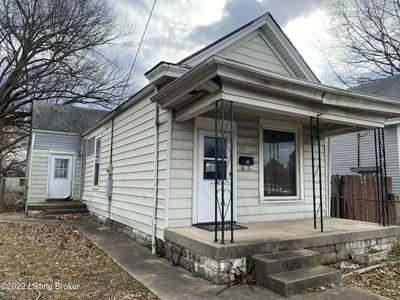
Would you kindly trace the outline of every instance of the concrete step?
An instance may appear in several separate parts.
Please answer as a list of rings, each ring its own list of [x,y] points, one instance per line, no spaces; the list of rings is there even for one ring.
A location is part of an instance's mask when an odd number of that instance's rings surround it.
[[[294,250],[277,252],[266,254],[255,255],[250,258],[251,269],[253,270],[253,276],[256,278],[272,274],[274,274],[286,271],[290,271],[302,268],[311,267],[321,264],[321,255],[317,252],[312,251],[310,250],[302,249],[300,250]]]
[[[61,216],[66,216],[64,215],[73,216],[80,216],[85,214],[65,214],[61,215],[57,214],[52,214],[48,215],[46,214],[44,218],[44,219],[51,220],[56,220]]]
[[[86,204],[83,203],[79,201],[65,201],[61,202],[32,202],[27,204],[27,209],[30,210],[40,210],[42,211],[54,209],[86,209]]]
[[[85,208],[70,208],[66,209],[48,209],[44,210],[46,216],[51,215],[70,214],[84,214],[89,213],[87,209]]]
[[[339,284],[341,280],[341,271],[321,265],[312,267],[299,269],[268,275],[264,282],[259,282],[261,285],[275,292],[288,297],[306,291],[307,289],[314,288],[330,283]]]

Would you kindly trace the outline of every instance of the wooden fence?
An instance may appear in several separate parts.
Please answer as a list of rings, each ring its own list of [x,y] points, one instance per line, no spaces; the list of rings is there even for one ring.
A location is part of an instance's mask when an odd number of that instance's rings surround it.
[[[370,222],[379,223],[381,209],[382,209],[377,190],[377,180],[376,176],[353,175],[333,175],[331,179],[332,188],[331,189],[331,216],[341,218]],[[389,224],[397,224],[396,205],[392,195],[392,178],[388,177],[387,180],[387,189],[390,199],[387,204]]]

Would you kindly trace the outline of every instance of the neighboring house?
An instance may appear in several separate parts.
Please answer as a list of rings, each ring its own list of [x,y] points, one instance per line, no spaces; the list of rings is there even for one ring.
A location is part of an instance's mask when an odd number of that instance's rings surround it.
[[[233,103],[232,162],[233,173],[229,175],[234,189],[224,194],[233,194],[233,219],[239,223],[309,218],[313,218],[312,170],[310,134],[310,117],[320,118],[321,122],[322,186],[323,215],[327,214],[326,209],[329,180],[324,177],[331,172],[325,169],[327,157],[323,140],[333,134],[355,131],[365,128],[382,127],[388,117],[397,116],[400,112],[399,102],[331,87],[321,84],[270,14],[266,14],[177,63],[161,62],[146,73],[149,84],[85,133],[83,139],[86,146],[84,166],[84,188],[82,198],[91,213],[104,220],[109,220],[126,228],[137,237],[154,245],[155,237],[164,240],[166,228],[190,227],[196,224],[213,222],[215,218],[215,171],[223,165],[229,168],[229,161],[215,165],[215,102],[224,98],[226,105]],[[230,131],[227,127],[225,134],[229,145]]]
[[[376,167],[375,162],[375,153],[374,130],[365,130],[361,131],[337,136],[331,138],[331,175],[337,174],[341,175],[352,174],[375,174]],[[400,147],[399,139],[400,133],[400,119],[394,118],[387,121],[384,129],[385,141],[387,176],[392,177],[393,193],[400,195],[400,167],[399,163]],[[361,92],[400,100],[400,75],[396,75],[391,77],[360,85],[351,89],[353,91]]]
[[[27,198],[28,202],[41,202],[47,199],[80,199],[81,187],[81,134],[107,114],[107,111],[103,110],[88,109],[82,107],[58,105],[44,102],[35,102],[33,106],[31,142],[28,156],[27,167]]]
[[[21,193],[24,191],[25,185],[25,177],[5,177],[1,179],[4,181],[4,186],[5,192],[17,192]]]

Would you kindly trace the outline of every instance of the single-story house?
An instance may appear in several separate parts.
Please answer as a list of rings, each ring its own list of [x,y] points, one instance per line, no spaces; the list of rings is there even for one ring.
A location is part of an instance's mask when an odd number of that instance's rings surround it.
[[[374,130],[364,130],[359,132],[348,133],[343,135],[332,137],[331,142],[331,174],[345,175],[350,174],[376,174],[376,168],[375,161]],[[392,190],[394,194],[400,195],[400,166],[399,162],[400,148],[400,118],[394,118],[386,121],[384,129],[387,175],[392,178]],[[387,78],[374,81],[354,87],[351,90],[394,99],[400,100],[400,74]]]
[[[65,106],[44,102],[34,102],[33,108],[31,136],[27,162],[27,202],[41,202],[47,199],[63,199],[80,200],[83,187],[81,183],[82,160],[81,159],[81,135],[109,112],[104,110],[91,109],[75,106]]]
[[[383,126],[388,118],[400,116],[400,106],[397,100],[327,86],[320,82],[271,15],[267,13],[177,63],[161,62],[144,74],[150,83],[133,96],[82,133],[76,135],[76,145],[81,144],[81,166],[75,158],[76,169],[82,168],[81,198],[92,215],[156,250],[168,253],[177,245],[181,247],[178,256],[182,265],[216,282],[225,281],[236,267],[246,267],[246,258],[254,254],[284,249],[288,246],[310,247],[310,236],[321,237],[329,199],[329,147],[324,143],[329,136]],[[47,193],[46,184],[49,180],[48,166],[51,148],[42,153],[41,181],[35,181],[31,167],[30,202]],[[312,231],[307,238],[284,244],[272,244],[262,239],[266,233],[275,243],[288,234],[300,238],[305,227]],[[395,228],[388,228],[384,235],[373,226],[374,231],[357,238],[370,239],[375,235],[379,244],[385,243]],[[338,226],[336,222],[325,223],[327,234],[360,228],[349,223]],[[341,244],[356,238],[352,234],[340,238]],[[57,147],[63,147],[69,140],[59,139]],[[33,146],[39,142],[36,131]],[[313,246],[320,245],[313,239]],[[43,185],[38,192],[39,183]]]

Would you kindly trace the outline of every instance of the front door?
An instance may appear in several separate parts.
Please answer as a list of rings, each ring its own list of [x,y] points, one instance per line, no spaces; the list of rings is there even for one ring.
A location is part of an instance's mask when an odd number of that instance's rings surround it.
[[[215,173],[217,169],[218,180],[222,180],[226,176],[224,192],[225,206],[224,208],[225,222],[231,221],[230,198],[230,181],[231,177],[230,170],[230,159],[228,159],[230,146],[228,143],[230,138],[225,138],[225,149],[222,149],[223,140],[219,137],[218,141],[221,146],[217,147],[222,150],[225,158],[218,160],[216,168],[215,163],[215,137],[213,131],[199,130],[199,165],[197,197],[197,210],[198,214],[197,219],[197,223],[209,223],[215,221]],[[222,195],[221,186],[218,184],[218,196],[219,202],[218,221],[221,221],[221,205]]]
[[[48,190],[48,198],[53,199],[63,199],[70,198],[72,193],[72,165],[73,155],[58,155],[52,154],[50,157],[49,185]]]

